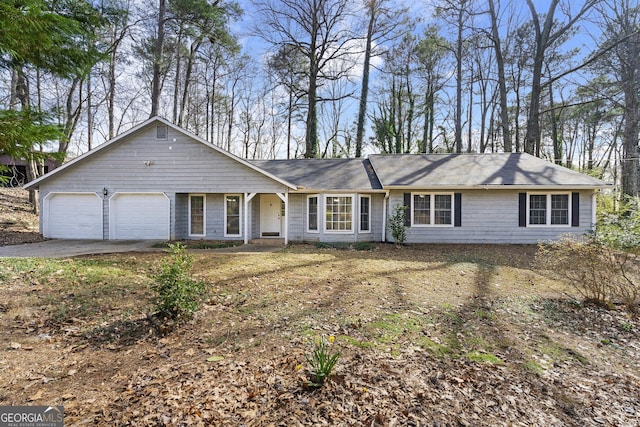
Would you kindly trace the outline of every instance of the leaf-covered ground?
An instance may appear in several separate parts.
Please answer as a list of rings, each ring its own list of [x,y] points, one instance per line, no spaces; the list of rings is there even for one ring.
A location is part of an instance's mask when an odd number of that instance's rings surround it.
[[[39,233],[39,228],[38,215],[34,214],[32,207],[28,202],[28,192],[20,188],[6,188],[0,187],[0,246],[13,245],[24,243],[38,242],[44,239]]]
[[[430,245],[395,248],[391,245],[376,245],[369,251],[325,249],[300,244],[273,253],[231,253],[215,250],[195,251],[194,275],[208,282],[208,294],[201,309],[190,323],[171,331],[157,331],[148,320],[151,277],[165,256],[162,252],[84,257],[56,260],[0,259],[0,405],[63,404],[68,425],[215,425],[250,426],[343,425],[388,426],[392,425],[635,426],[640,425],[640,321],[619,310],[608,310],[580,304],[565,285],[553,281],[533,268],[535,246],[478,246]],[[341,353],[334,375],[323,387],[310,387],[306,357],[315,339],[334,336],[330,349]]]

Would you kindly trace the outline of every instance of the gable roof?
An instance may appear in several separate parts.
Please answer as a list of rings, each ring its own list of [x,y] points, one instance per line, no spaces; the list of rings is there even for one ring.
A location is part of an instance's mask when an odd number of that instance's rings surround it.
[[[484,154],[434,154],[370,155],[370,161],[383,187],[388,189],[395,188],[421,189],[430,188],[440,189],[479,188],[488,188],[555,189],[602,188],[610,185],[603,181],[544,160],[525,153],[488,153]]]
[[[115,137],[114,138],[79,156],[48,173],[26,184],[24,188],[38,187],[40,183],[47,180],[56,175],[63,172],[78,163],[88,158],[94,157],[104,150],[121,142],[133,134],[151,125],[158,124],[163,124],[206,146],[220,154],[225,156],[235,161],[292,189],[296,189],[296,186],[279,177],[272,174],[237,156],[210,143],[197,135],[193,134],[161,117],[155,116]]]
[[[369,160],[360,158],[342,159],[300,159],[278,160],[256,160],[250,161],[260,168],[297,185],[299,190],[330,191],[361,191],[382,190],[382,186],[371,165]]]

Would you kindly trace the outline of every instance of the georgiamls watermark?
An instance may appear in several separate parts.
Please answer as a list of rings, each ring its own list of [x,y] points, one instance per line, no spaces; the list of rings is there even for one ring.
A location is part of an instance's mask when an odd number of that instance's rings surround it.
[[[63,406],[0,406],[0,427],[64,427],[64,410]]]

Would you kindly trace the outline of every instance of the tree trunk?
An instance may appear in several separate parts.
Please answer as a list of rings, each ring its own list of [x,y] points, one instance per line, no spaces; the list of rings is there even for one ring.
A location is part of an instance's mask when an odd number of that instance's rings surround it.
[[[458,11],[458,22],[456,46],[456,99],[455,122],[455,149],[456,153],[462,153],[463,146],[462,141],[462,68],[463,26],[463,17],[464,11],[462,7]]]
[[[554,108],[555,106],[553,95],[553,88],[551,84],[549,86],[549,105],[550,109],[549,114],[551,126],[554,160],[554,164],[562,165],[563,152],[562,141],[558,131],[558,118],[559,114],[557,114]]]
[[[498,30],[497,16],[495,9],[494,0],[488,0],[491,21],[491,27],[492,35],[496,57],[496,66],[498,73],[498,77],[500,104],[500,127],[502,131],[504,152],[508,153],[512,152],[512,145],[510,128],[509,123],[507,94],[504,59],[501,44],[500,36]]]
[[[308,88],[308,109],[306,121],[306,135],[305,137],[306,147],[305,158],[315,158],[317,155],[318,146],[317,123],[317,101],[316,97],[317,87],[317,76],[318,72],[315,59],[315,53],[313,53],[314,58],[311,61],[311,69]]]
[[[467,153],[472,153],[472,134],[473,130],[472,126],[473,112],[473,82],[474,84],[473,67],[472,70],[469,85],[469,95],[468,128],[467,149]]]
[[[293,102],[293,92],[289,91],[288,107],[287,116],[287,159],[290,159],[291,148],[292,126],[293,112],[292,114]]]
[[[176,63],[174,81],[173,102],[173,106],[172,119],[173,123],[178,123],[178,116],[182,114],[182,113],[178,111],[180,105],[179,101],[180,85],[182,82],[181,76],[182,58],[181,48],[182,46],[182,22],[180,28],[177,39],[176,48]]]
[[[623,194],[633,197],[639,197],[639,159],[640,153],[638,147],[639,123],[640,125],[638,91],[636,83],[638,79],[638,74],[640,71],[638,55],[640,55],[640,38],[636,32],[637,42],[630,45],[635,45],[635,49],[630,49],[628,58],[636,65],[629,67],[628,74],[623,82],[625,120],[623,134],[623,147],[621,175]]]
[[[357,123],[355,157],[361,157],[362,151],[367,104],[370,67],[370,61],[372,45],[372,39],[374,31],[374,25],[376,17],[376,0],[369,1],[369,13],[370,13],[368,26],[363,69],[362,84]]]
[[[94,123],[93,125],[92,99],[91,76],[91,71],[87,75],[87,106],[86,104],[87,112],[87,143],[89,152],[92,148],[93,136],[93,129]]]
[[[187,64],[185,72],[182,97],[181,102],[180,113],[178,121],[178,126],[182,126],[186,112],[187,103],[188,99],[188,92],[190,84],[191,76],[193,72],[193,68],[195,57],[201,46],[202,40],[198,40],[191,44],[190,50],[190,54],[187,60]]]
[[[161,66],[163,57],[164,37],[165,33],[164,29],[166,8],[166,0],[159,0],[159,7],[157,35],[154,46],[153,65],[153,75],[151,95],[151,108],[150,117],[157,116],[159,111],[159,100],[161,92]]]

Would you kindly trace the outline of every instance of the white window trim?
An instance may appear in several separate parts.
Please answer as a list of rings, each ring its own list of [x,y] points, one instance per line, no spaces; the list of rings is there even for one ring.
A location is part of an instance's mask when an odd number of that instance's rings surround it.
[[[320,200],[321,202],[321,197],[317,194],[307,194],[306,209],[307,213],[306,230],[309,233],[320,233],[322,221],[322,212],[321,205]],[[309,211],[309,199],[315,197],[317,200],[317,213],[316,211],[317,219],[317,229],[310,229],[309,224],[310,226],[309,216],[310,212]]]
[[[322,211],[323,221],[323,227],[324,233],[331,234],[354,234],[355,226],[355,222],[354,216],[356,212],[355,206],[355,202],[357,198],[355,194],[325,194],[323,198],[324,203]],[[348,230],[328,230],[327,227],[326,214],[327,202],[327,198],[332,197],[351,197],[351,228]]]
[[[223,202],[224,206],[224,225],[223,223],[224,231],[224,237],[241,237],[243,228],[243,211],[242,194],[233,193],[231,194],[224,194]],[[231,196],[235,196],[239,197],[239,228],[238,226],[239,234],[229,234],[227,231],[227,204],[226,199]]]
[[[455,198],[454,193],[444,192],[412,192],[411,195],[410,211],[411,219],[411,227],[424,228],[434,227],[435,228],[439,228],[454,227],[455,221]],[[451,198],[451,224],[435,224],[435,195],[449,195]],[[422,195],[430,197],[430,224],[414,224],[414,210],[413,206],[414,202],[414,195]]]
[[[359,195],[358,200],[358,234],[370,234],[372,226],[372,199],[371,195]],[[361,230],[361,215],[362,199],[365,198],[369,200],[368,224],[368,230]]]
[[[207,200],[205,194],[189,194],[188,209],[188,235],[191,237],[206,237],[206,204]],[[192,234],[191,231],[192,230],[191,223],[192,218],[191,211],[192,205],[190,200],[194,197],[203,197],[203,234]],[[226,198],[225,200],[225,207],[226,205]]]
[[[550,192],[527,192],[526,209],[526,226],[534,228],[562,228],[571,227],[572,215],[572,196],[571,192],[555,191]],[[551,224],[551,195],[568,195],[568,220],[567,224]],[[530,195],[546,195],[546,224],[530,224]]]

